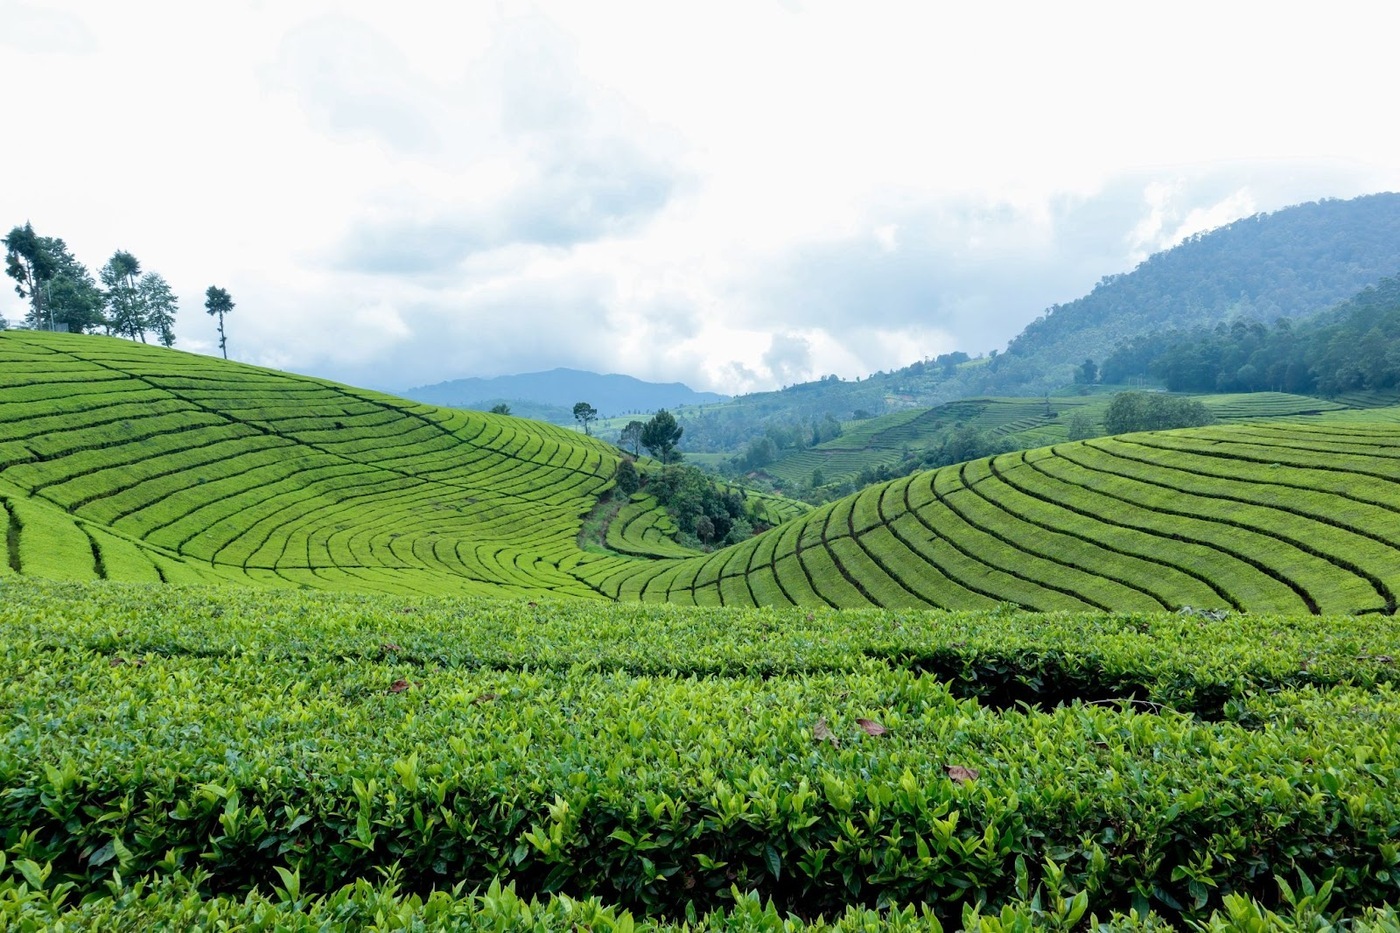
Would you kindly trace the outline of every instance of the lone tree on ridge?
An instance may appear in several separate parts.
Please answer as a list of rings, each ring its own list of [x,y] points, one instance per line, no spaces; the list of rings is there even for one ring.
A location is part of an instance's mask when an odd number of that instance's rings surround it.
[[[591,423],[598,418],[598,410],[586,402],[580,401],[573,406],[573,414],[575,418],[585,430],[586,435],[591,436]]]
[[[208,314],[218,318],[219,345],[224,359],[228,358],[226,347],[226,338],[224,326],[224,316],[232,311],[235,305],[229,293],[225,289],[210,285],[206,291],[205,307]]]

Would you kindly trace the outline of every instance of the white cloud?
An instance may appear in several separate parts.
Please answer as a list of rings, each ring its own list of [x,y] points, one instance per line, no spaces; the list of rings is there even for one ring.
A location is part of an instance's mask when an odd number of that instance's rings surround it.
[[[911,2],[870,5],[725,0],[707,5],[604,3],[382,4],[351,0],[193,4],[0,1],[0,82],[26,89],[42,74],[45,106],[28,106],[21,143],[5,147],[0,227],[31,220],[95,269],[119,247],[166,275],[182,298],[178,345],[215,353],[214,323],[201,310],[208,284],[229,288],[239,306],[227,325],[234,357],[391,389],[453,378],[569,365],[738,392],[835,373],[848,378],[957,348],[977,353],[1003,344],[1050,303],[1070,300],[1154,250],[1246,213],[1322,197],[1400,188],[1400,127],[1388,119],[1389,31],[1380,6],[1343,2],[1323,13],[1249,3],[940,5]],[[18,299],[4,295],[0,314],[23,317]]]

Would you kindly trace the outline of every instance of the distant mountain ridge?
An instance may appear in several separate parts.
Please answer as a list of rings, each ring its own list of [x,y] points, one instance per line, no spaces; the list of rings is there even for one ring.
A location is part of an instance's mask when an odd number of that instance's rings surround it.
[[[603,374],[560,367],[548,371],[484,378],[463,378],[406,390],[402,396],[426,403],[459,408],[489,408],[497,402],[520,403],[563,411],[550,412],[550,420],[572,421],[572,406],[579,401],[589,402],[604,418],[633,413],[650,413],[657,409],[724,402],[729,397],[717,393],[696,391],[681,383],[653,383],[622,374]]]
[[[1101,359],[1125,340],[1154,332],[1240,320],[1272,321],[1316,314],[1348,299],[1383,278],[1400,272],[1400,193],[1383,193],[1346,200],[1326,199],[1257,214],[1195,236],[1142,262],[1131,272],[1105,277],[1087,296],[1048,309],[1010,342],[1005,353],[990,367],[995,390],[1030,394],[1070,382],[1073,368],[1087,357]]]
[[[690,449],[736,451],[771,424],[833,417],[849,421],[859,409],[875,415],[982,396],[1039,396],[1057,392],[1074,381],[1076,368],[1088,357],[1101,363],[1124,343],[1157,334],[1239,320],[1272,323],[1279,318],[1296,319],[1323,312],[1400,271],[1400,193],[1380,193],[1347,200],[1325,199],[1258,214],[1192,237],[1143,261],[1131,271],[1108,275],[1086,296],[1047,309],[1010,342],[1005,351],[970,361],[965,354],[949,354],[855,381],[822,380],[736,398],[728,404],[681,418]]]

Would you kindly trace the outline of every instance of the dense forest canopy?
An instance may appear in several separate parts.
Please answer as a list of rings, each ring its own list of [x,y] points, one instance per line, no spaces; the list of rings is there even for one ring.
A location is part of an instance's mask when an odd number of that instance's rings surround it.
[[[1271,391],[1331,395],[1357,390],[1389,389],[1400,386],[1400,277],[1390,277],[1332,309],[1300,322],[1281,317],[1270,326],[1258,321],[1244,320],[1148,335],[1123,343],[1103,364],[1104,382],[1124,383],[1143,376],[1162,381],[1169,390],[1195,392],[1238,392]]]
[[[1072,364],[1087,357],[1100,358],[1123,341],[1166,328],[1184,329],[1234,320],[1267,322],[1310,315],[1344,300],[1400,268],[1400,194],[1386,193],[1346,201],[1324,200],[1257,215],[1191,238],[1172,249],[1150,257],[1129,274],[1106,277],[1089,295],[1065,305],[1054,306],[1016,337],[995,364],[1008,390],[1013,384],[1045,381],[1068,382]]]

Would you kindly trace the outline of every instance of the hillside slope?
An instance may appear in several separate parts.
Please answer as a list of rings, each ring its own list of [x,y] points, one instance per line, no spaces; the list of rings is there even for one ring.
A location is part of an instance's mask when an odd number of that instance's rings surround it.
[[[1200,608],[1302,612],[1392,612],[1400,574],[1400,423],[1364,420],[1245,424],[1069,443],[964,463],[874,486],[735,546],[698,557],[680,557],[647,495],[618,505],[618,522],[584,550],[584,521],[612,486],[619,454],[612,447],[576,432],[502,416],[442,409],[325,382],[97,336],[0,333],[0,519],[7,532],[1,572],[68,580],[215,582],[379,592],[599,597],[701,604],[982,608],[1008,603],[1032,609],[1125,610]]]
[[[104,337],[10,332],[0,334],[0,519],[7,527],[7,557],[0,570],[61,579],[216,582],[397,592],[594,595],[567,570],[583,555],[576,544],[582,517],[611,485],[618,458],[615,448],[573,431],[502,416],[442,409],[322,381]]]
[[[702,604],[989,608],[1005,602],[1029,609],[1130,611],[1192,608],[1321,613],[1394,612],[1400,577],[1400,428],[1392,423],[1364,422],[1254,423],[1096,439],[976,460],[875,485],[755,539],[705,557],[613,569],[592,582],[621,599]]]

